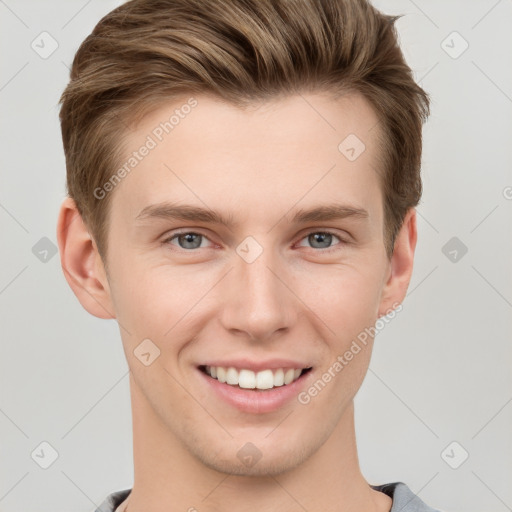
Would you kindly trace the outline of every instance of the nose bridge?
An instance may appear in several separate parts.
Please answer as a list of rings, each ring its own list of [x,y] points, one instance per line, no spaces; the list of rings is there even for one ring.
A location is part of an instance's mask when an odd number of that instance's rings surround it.
[[[262,340],[270,337],[277,331],[290,327],[293,317],[293,295],[285,285],[286,277],[282,271],[284,267],[277,253],[269,247],[264,247],[251,237],[249,237],[238,246],[234,260],[234,268],[230,275],[224,305],[222,319],[225,329],[242,331],[255,340]]]

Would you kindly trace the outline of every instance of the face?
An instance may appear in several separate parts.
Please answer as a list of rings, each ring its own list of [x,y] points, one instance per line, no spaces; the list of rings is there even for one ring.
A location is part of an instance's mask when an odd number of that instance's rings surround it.
[[[195,459],[208,467],[235,474],[276,474],[295,467],[319,450],[345,416],[368,368],[372,338],[356,352],[352,343],[384,313],[384,291],[390,268],[383,240],[383,200],[378,169],[377,116],[363,98],[354,94],[334,100],[318,93],[281,99],[242,110],[203,95],[192,108],[182,108],[187,99],[167,105],[149,114],[126,139],[126,162],[144,143],[152,148],[138,152],[137,163],[113,190],[108,239],[109,296],[121,329],[124,348],[138,398],[154,412],[155,421]],[[167,134],[160,123],[166,120],[179,108],[179,120]],[[353,138],[343,141],[353,133],[365,146]],[[246,462],[261,457],[257,465]]]

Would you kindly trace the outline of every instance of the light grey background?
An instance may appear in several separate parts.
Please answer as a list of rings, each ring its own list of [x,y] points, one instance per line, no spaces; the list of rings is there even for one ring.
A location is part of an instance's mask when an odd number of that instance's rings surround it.
[[[372,484],[404,480],[428,504],[449,511],[512,511],[512,378],[511,365],[512,271],[512,0],[441,1],[379,0],[373,3],[387,13],[406,14],[397,24],[404,52],[419,82],[432,96],[432,115],[424,131],[424,197],[418,209],[419,240],[413,277],[402,312],[379,333],[370,369],[356,402],[356,426],[362,471]],[[103,15],[122,2],[112,0],[33,1],[0,0],[1,73],[0,77],[1,137],[0,231],[2,235],[0,277],[1,352],[0,361],[0,512],[93,511],[109,493],[133,486],[132,443],[128,372],[116,321],[93,318],[80,305],[64,279],[58,255],[46,254],[36,244],[44,236],[56,244],[55,228],[59,206],[65,195],[65,167],[58,120],[57,101],[68,79],[68,67],[78,46]],[[454,263],[441,249],[454,236],[469,250]],[[58,458],[47,470],[40,467],[43,440],[58,452]],[[58,44],[56,51],[45,59],[32,49],[31,42],[48,51],[52,42],[40,33],[47,31]],[[461,462],[465,449],[470,457],[457,469],[451,468]],[[466,41],[470,47],[459,55]]]

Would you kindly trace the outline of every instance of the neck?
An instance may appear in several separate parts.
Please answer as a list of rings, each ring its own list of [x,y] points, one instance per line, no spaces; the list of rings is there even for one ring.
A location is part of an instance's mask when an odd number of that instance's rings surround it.
[[[289,471],[277,475],[259,476],[230,475],[205,466],[191,454],[159,419],[135,383],[131,380],[134,453],[134,484],[131,492],[125,503],[127,512],[180,510],[192,512],[221,512],[232,510],[243,512],[257,510],[264,512],[280,511],[293,512],[335,510],[341,512],[359,510],[385,512],[391,509],[391,499],[382,493],[372,490],[360,472],[355,439],[353,402],[349,405],[330,436],[316,452],[302,463]]]

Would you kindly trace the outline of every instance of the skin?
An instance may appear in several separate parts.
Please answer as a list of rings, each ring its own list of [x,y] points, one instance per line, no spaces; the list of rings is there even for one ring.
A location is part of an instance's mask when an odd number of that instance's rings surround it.
[[[71,199],[64,200],[60,211],[57,235],[65,277],[86,311],[100,318],[117,318],[129,368],[132,405],[135,479],[128,501],[128,512],[181,510],[218,511],[390,511],[392,499],[370,488],[360,471],[355,442],[353,401],[369,366],[373,338],[306,406],[293,399],[274,412],[255,414],[240,411],[211,393],[197,367],[209,360],[242,357],[259,360],[277,357],[297,359],[313,367],[300,389],[308,389],[347,350],[357,335],[399,304],[405,296],[411,276],[417,235],[415,210],[409,210],[398,235],[391,260],[386,256],[383,234],[383,201],[379,176],[378,119],[364,98],[352,93],[335,100],[322,93],[284,97],[243,110],[204,95],[195,96],[199,104],[114,189],[108,236],[107,274],[94,242]],[[205,207],[231,216],[238,224],[230,227],[202,222],[156,218],[135,220],[144,207],[165,200]],[[369,217],[318,221],[297,225],[289,223],[296,210],[335,202],[365,208]],[[146,136],[187,98],[150,112],[133,131],[125,134],[127,156],[142,145]],[[365,143],[366,149],[355,161],[350,161],[337,149],[340,142],[353,132]],[[251,235],[264,251],[250,265],[236,253],[237,246]],[[161,355],[146,367],[133,352],[147,337],[159,348]],[[236,455],[247,442],[255,444],[262,458],[249,468]],[[204,235],[191,250],[183,239],[168,240],[179,229]],[[327,230],[335,235],[323,245],[310,234]]]

